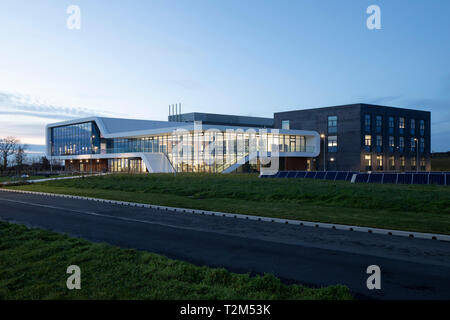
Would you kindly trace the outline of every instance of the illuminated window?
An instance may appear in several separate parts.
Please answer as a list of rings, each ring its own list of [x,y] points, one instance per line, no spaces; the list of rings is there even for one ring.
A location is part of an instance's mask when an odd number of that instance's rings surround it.
[[[395,170],[395,156],[390,156],[389,159],[389,165],[391,170]]]
[[[329,136],[328,139],[328,152],[337,152],[337,136]]]
[[[370,154],[366,154],[365,156],[364,154],[364,163],[366,170],[371,170],[372,168],[372,158]]]
[[[365,144],[365,148],[367,151],[371,151],[372,137],[371,135],[365,135],[365,141],[364,146]]]
[[[380,170],[384,169],[383,168],[383,157],[382,155],[378,155],[376,156],[377,168]]]
[[[421,157],[420,162],[421,170],[425,171],[426,169],[426,161],[425,157]]]

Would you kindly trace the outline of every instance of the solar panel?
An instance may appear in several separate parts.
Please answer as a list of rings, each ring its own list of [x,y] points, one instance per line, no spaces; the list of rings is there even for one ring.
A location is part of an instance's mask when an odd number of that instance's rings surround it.
[[[365,173],[350,171],[280,171],[273,175],[269,174],[261,174],[259,177],[264,179],[269,178],[303,178],[336,181],[350,181],[355,173],[357,176],[355,181],[359,183],[407,184],[425,184],[446,185],[450,185],[450,172],[418,172],[392,173]]]
[[[289,171],[287,175],[287,178],[295,178],[295,177],[297,173],[297,171]]]
[[[396,184],[397,180],[397,173],[385,173],[384,176],[383,180],[383,184]]]
[[[412,180],[412,174],[407,173],[403,173],[398,175],[398,184],[411,184]]]
[[[413,174],[413,184],[428,184],[428,174],[420,173],[417,173]]]
[[[337,174],[338,173],[334,171],[330,171],[326,173],[325,178],[327,180],[335,180]]]
[[[373,173],[369,175],[369,177],[368,182],[371,183],[380,183],[382,182],[383,174],[377,173]]]
[[[316,173],[315,171],[310,171],[309,173],[308,171],[305,177],[306,178],[311,179],[315,177]]]
[[[365,173],[358,173],[356,178],[355,182],[359,183],[363,183],[367,182],[369,174]]]
[[[296,178],[305,178],[305,177],[307,173],[308,172],[302,171],[301,171],[297,173]]]
[[[347,172],[347,175],[345,181],[351,181],[351,180],[353,176],[353,174],[358,174],[358,172]]]
[[[347,172],[338,172],[336,176],[335,180],[339,181],[346,180],[347,174]]]
[[[288,173],[287,171],[280,171],[278,175],[278,178],[283,178],[287,177]]]
[[[322,171],[321,172],[317,172],[316,177],[315,175],[315,179],[324,179],[326,172]]]
[[[429,178],[429,184],[445,185],[445,176],[444,174],[436,173],[430,173]]]

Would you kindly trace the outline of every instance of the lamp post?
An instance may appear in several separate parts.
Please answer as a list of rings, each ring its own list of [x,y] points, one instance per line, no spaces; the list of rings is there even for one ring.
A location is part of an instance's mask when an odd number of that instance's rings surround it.
[[[323,171],[326,171],[326,136],[323,132],[320,136],[322,140],[323,138]]]
[[[414,139],[416,146],[416,172],[420,171],[419,170],[419,145],[418,140],[419,139],[415,138]]]

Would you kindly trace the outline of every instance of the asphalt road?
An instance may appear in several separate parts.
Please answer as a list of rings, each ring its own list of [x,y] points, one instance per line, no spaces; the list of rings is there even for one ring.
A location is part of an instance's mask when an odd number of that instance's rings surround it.
[[[134,248],[162,254],[168,257],[188,261],[198,265],[220,266],[235,272],[272,273],[290,283],[300,283],[312,286],[322,286],[341,284],[348,286],[357,297],[383,299],[450,299],[450,243],[433,240],[424,240],[393,236],[299,226],[188,213],[178,213],[145,208],[130,207],[91,201],[6,192],[0,192],[0,219],[6,221],[42,228],[98,242],[105,242],[125,248]],[[378,265],[381,269],[381,290],[368,290],[366,284],[367,277],[366,270],[369,265]]]

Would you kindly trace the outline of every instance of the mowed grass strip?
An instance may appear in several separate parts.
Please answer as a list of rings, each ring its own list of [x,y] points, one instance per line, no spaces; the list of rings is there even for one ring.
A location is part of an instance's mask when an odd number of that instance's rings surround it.
[[[0,222],[0,299],[348,299],[352,298],[347,288],[339,285],[322,288],[310,288],[300,285],[286,285],[272,275],[254,276],[232,273],[224,269],[216,268],[200,267],[184,262],[169,259],[163,256],[135,250],[122,249],[105,244],[94,243],[38,229],[29,229],[24,226]],[[66,272],[68,265],[78,265],[81,269],[81,290],[67,290],[66,283],[69,276]]]
[[[398,185],[352,184],[345,182],[320,181],[305,179],[259,179],[256,175],[242,174],[223,175],[219,174],[167,174],[135,175],[118,174],[80,179],[54,181],[16,187],[25,190],[78,195],[171,206],[294,219],[414,231],[450,234],[450,189],[444,186],[422,185]]]

